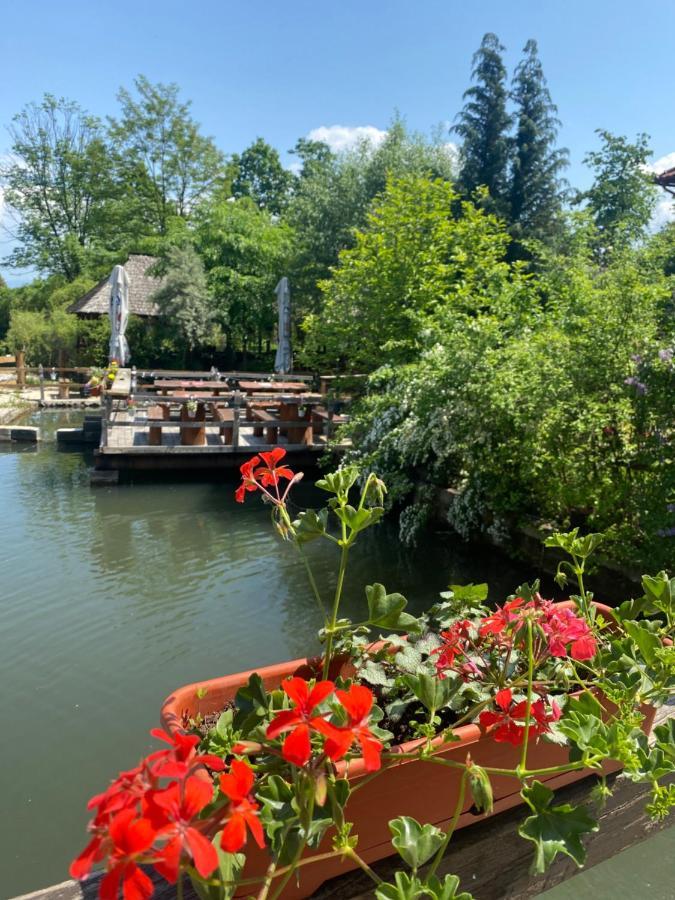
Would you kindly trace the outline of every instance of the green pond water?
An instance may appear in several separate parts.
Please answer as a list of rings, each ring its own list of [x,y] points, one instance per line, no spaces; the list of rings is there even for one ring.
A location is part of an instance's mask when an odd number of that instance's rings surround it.
[[[0,732],[3,813],[0,819],[0,897],[4,899],[67,879],[68,861],[85,845],[86,800],[153,746],[147,731],[157,725],[161,700],[181,684],[316,652],[319,618],[295,552],[272,534],[267,511],[254,495],[242,507],[233,501],[234,482],[136,483],[90,488],[87,470],[92,461],[81,453],[56,451],[54,429],[80,423],[82,414],[41,412],[28,420],[42,428],[44,441],[39,447],[0,445],[0,674],[4,719]],[[429,536],[416,551],[405,551],[397,541],[396,523],[387,522],[366,534],[354,550],[346,588],[345,614],[359,615],[365,583],[377,581],[408,596],[413,612],[431,604],[450,582],[489,581],[493,599],[500,599],[533,572],[490,550],[471,548],[448,535]],[[318,542],[307,548],[321,588],[327,591],[335,581],[335,546]],[[298,506],[321,503],[320,492],[303,482],[294,495]]]

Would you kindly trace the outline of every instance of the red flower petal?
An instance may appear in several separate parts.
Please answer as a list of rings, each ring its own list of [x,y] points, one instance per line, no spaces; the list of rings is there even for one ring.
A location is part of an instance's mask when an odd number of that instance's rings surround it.
[[[268,727],[266,731],[267,737],[271,739],[275,738],[284,731],[288,730],[303,722],[303,718],[301,712],[296,709],[291,709],[287,710],[283,710],[277,714]]]
[[[494,699],[497,706],[506,711],[510,707],[512,700],[512,693],[510,689],[506,688],[497,692]]]
[[[254,775],[252,769],[244,762],[236,759],[231,762],[230,772],[221,775],[219,781],[221,790],[234,802],[238,802],[246,798],[250,792],[254,782]]]
[[[299,767],[305,766],[311,756],[311,744],[309,734],[309,728],[307,724],[302,724],[289,733],[284,742],[282,749],[282,754],[285,760]]]
[[[309,694],[309,689],[307,681],[299,677],[292,677],[285,680],[282,684],[283,690],[296,705],[302,708],[306,706]]]
[[[367,771],[375,771],[380,769],[381,765],[381,756],[382,746],[381,742],[364,730],[357,738],[361,748],[365,766]]]
[[[242,814],[251,832],[254,839],[260,848],[265,847],[265,839],[263,827],[260,821],[252,810],[245,810]]]
[[[245,821],[242,815],[237,813],[232,816],[223,828],[221,836],[221,847],[227,852],[234,853],[240,850],[244,845],[246,841],[246,830]]]
[[[349,716],[353,723],[360,722],[364,720],[368,715],[373,705],[373,695],[371,690],[364,686],[360,685],[351,685],[348,692],[337,690],[336,694],[341,703],[347,711]]]
[[[190,850],[195,867],[202,877],[207,877],[218,867],[219,863],[218,855],[216,850],[212,843],[202,834],[193,827],[187,829],[186,834],[186,841]]]
[[[86,878],[90,872],[93,864],[103,857],[99,853],[102,843],[102,838],[96,835],[89,843],[81,853],[72,862],[69,869],[69,873],[72,878],[80,880]]]
[[[123,884],[123,896],[124,900],[150,900],[154,893],[154,886],[150,877],[132,862],[125,870]]]

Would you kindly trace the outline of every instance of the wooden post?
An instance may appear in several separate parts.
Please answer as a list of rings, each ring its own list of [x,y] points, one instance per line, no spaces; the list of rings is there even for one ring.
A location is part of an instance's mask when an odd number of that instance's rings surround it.
[[[100,447],[104,448],[108,446],[109,438],[109,428],[108,424],[112,411],[112,400],[106,392],[104,399],[103,406],[101,441]]]
[[[16,365],[17,385],[21,388],[25,388],[26,384],[25,361],[25,350],[18,350],[16,353]]]
[[[41,362],[39,365],[39,378],[40,400],[40,405],[44,405],[44,401],[45,397],[44,392],[44,368]]]
[[[237,450],[239,445],[239,436],[240,416],[241,406],[240,408],[241,398],[240,392],[237,389],[234,393],[234,415],[232,427],[232,446],[234,450]]]
[[[330,441],[333,435],[334,428],[333,424],[334,412],[332,405],[328,405],[328,416],[326,426],[326,435],[327,441]]]

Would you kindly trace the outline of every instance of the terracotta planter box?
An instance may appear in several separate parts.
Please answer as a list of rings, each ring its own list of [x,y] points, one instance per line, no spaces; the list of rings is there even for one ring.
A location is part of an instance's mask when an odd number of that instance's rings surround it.
[[[412,759],[386,770],[350,797],[346,810],[347,820],[354,823],[353,833],[359,835],[358,852],[369,863],[393,854],[388,821],[401,815],[412,816],[422,823],[430,822],[441,827],[447,826],[455,807],[461,775],[460,771]],[[223,708],[248,681],[250,675],[257,671],[267,690],[277,688],[284,678],[297,674],[305,677],[311,669],[307,658],[291,661],[196,683],[179,688],[163,703],[160,719],[167,730],[174,731],[182,727],[183,717],[214,712]],[[520,749],[507,743],[496,743],[476,725],[471,724],[458,727],[454,734],[460,739],[451,743],[435,739],[435,754],[464,764],[468,752],[476,764],[500,768],[514,768],[520,760]],[[356,866],[336,858],[299,869],[300,885],[291,879],[283,894],[284,900],[308,897],[326,880],[351,870]],[[567,748],[540,741],[530,747],[528,758],[529,768],[544,768],[565,764],[568,760]],[[493,815],[522,803],[517,779],[496,775],[492,780],[495,801]],[[263,876],[269,862],[266,852],[249,840],[246,849],[247,861],[242,878]],[[362,759],[353,759],[348,765],[343,762],[337,763],[337,770],[355,785],[366,774]],[[540,779],[553,789],[582,779],[597,770],[586,770]],[[473,811],[469,791],[457,828],[461,828],[485,817]],[[647,731],[651,729],[655,713],[654,707],[643,709],[646,716],[642,727]],[[319,849],[308,851],[306,856],[328,851],[331,845],[331,829]],[[397,745],[400,752],[411,752],[419,746],[419,740]],[[607,774],[620,768],[620,763],[607,763],[602,770]],[[600,604],[595,604],[604,615],[611,615],[611,609]],[[249,888],[242,887],[241,896],[251,892]],[[207,693],[199,699],[197,690]]]

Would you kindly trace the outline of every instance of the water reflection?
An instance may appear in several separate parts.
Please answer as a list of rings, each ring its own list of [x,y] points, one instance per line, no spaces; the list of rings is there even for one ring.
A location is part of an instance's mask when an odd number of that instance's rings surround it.
[[[178,684],[315,652],[320,617],[298,556],[271,532],[268,511],[252,496],[243,507],[234,503],[232,483],[146,483],[90,488],[87,469],[92,459],[77,453],[56,453],[54,428],[76,425],[83,415],[44,413],[30,423],[41,425],[45,441],[38,447],[0,454],[0,683],[12,704],[10,722],[0,732],[0,749],[5,773],[0,834],[3,896],[11,896],[65,879],[67,861],[82,844],[86,799],[121,768],[131,765],[149,748],[148,729],[156,724],[160,701]],[[377,581],[408,596],[413,611],[432,603],[449,582],[491,580],[495,597],[502,596],[526,576],[521,567],[440,534],[413,553],[398,546],[395,527],[386,522],[355,546],[345,594],[345,613],[362,618],[365,584]],[[336,547],[318,541],[307,548],[321,590],[327,598],[335,587]],[[300,507],[324,498],[304,483],[295,496]],[[35,839],[41,844],[39,863],[34,856]]]

